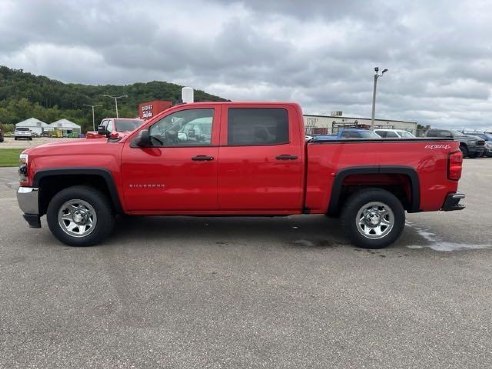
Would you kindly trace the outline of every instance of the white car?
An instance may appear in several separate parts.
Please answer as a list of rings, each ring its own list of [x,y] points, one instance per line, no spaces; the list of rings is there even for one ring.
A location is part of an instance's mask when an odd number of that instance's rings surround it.
[[[33,135],[30,129],[25,127],[19,127],[15,129],[14,134],[14,138],[15,140],[22,139],[32,140]]]
[[[375,134],[376,133],[383,138],[400,138],[404,139],[409,138],[415,138],[415,136],[411,133],[407,131],[400,129],[374,129]]]

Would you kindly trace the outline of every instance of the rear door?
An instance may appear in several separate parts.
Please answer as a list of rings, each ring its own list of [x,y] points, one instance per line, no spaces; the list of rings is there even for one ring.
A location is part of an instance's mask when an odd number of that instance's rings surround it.
[[[300,211],[303,199],[304,135],[299,132],[299,121],[292,125],[292,119],[296,118],[298,113],[294,108],[283,105],[269,105],[264,107],[228,104],[223,106],[219,153],[218,178],[218,194],[220,210],[229,211],[243,211],[263,213],[291,213]]]

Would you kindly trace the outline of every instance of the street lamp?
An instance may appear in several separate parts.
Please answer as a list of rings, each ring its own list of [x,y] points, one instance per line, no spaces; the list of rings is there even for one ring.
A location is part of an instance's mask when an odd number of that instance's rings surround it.
[[[371,128],[374,128],[375,110],[376,94],[377,82],[378,78],[383,76],[383,74],[389,70],[385,68],[385,69],[382,70],[381,74],[377,73],[379,72],[379,67],[375,67],[374,70],[375,71],[374,78],[373,96],[372,105],[372,111],[371,124]]]
[[[118,106],[117,101],[118,99],[128,97],[128,95],[115,96],[107,95],[106,94],[102,96],[105,96],[111,98],[113,98],[115,102],[116,118],[119,118],[118,111]]]
[[[94,105],[84,104],[84,106],[88,106],[92,108],[92,116],[93,126],[93,130],[96,131],[95,126],[95,115],[94,110],[95,106],[102,106],[100,105]]]

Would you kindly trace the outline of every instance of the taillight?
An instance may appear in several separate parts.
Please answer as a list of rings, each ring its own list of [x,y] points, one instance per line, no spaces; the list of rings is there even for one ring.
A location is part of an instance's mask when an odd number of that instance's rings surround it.
[[[461,151],[457,151],[450,154],[449,153],[448,166],[448,179],[453,180],[459,180],[461,177],[462,170],[463,156]]]

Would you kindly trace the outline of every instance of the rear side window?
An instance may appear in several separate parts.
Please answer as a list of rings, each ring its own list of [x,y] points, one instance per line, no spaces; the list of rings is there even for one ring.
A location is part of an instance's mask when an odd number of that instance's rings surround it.
[[[286,109],[268,108],[230,108],[228,111],[228,145],[276,145],[289,143],[289,134],[288,113]]]

